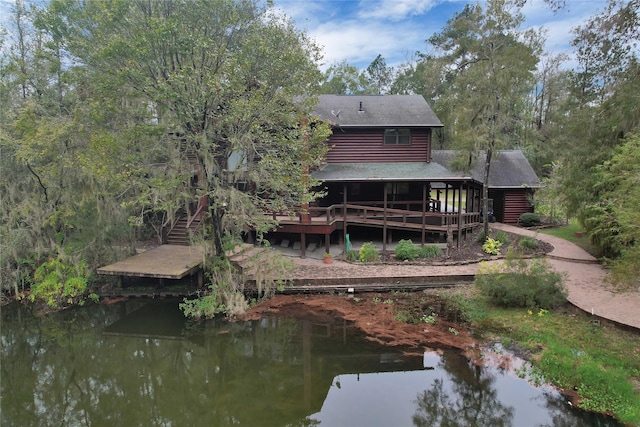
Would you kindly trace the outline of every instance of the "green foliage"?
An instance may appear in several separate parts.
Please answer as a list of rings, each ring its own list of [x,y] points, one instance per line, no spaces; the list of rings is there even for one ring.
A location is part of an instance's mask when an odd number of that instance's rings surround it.
[[[347,261],[354,262],[355,262],[359,261],[359,257],[360,257],[359,251],[355,250],[351,250],[346,253],[346,257]]]
[[[197,320],[214,318],[217,314],[224,313],[226,309],[220,289],[222,287],[215,285],[209,285],[209,294],[192,299],[185,298],[179,305],[180,308],[186,316]]]
[[[359,251],[359,261],[366,263],[371,262],[375,262],[379,260],[379,252],[375,246],[372,242],[365,242],[361,247]]]
[[[414,244],[411,240],[400,240],[396,246],[394,253],[396,259],[401,260],[414,260],[420,256],[420,250],[418,246]]]
[[[635,287],[640,283],[638,278],[637,255],[639,251],[637,247],[640,241],[640,230],[638,226],[640,222],[640,135],[632,135],[619,147],[615,149],[610,160],[596,168],[598,181],[596,187],[601,198],[598,202],[589,204],[583,209],[580,218],[593,243],[602,249],[606,257],[613,259],[611,280],[623,287]]]
[[[560,310],[546,312],[532,309],[525,313],[520,309],[490,308],[489,317],[493,321],[474,324],[475,329],[486,334],[496,333],[513,341],[535,354],[530,360],[534,366],[532,371],[523,373],[531,380],[552,383],[560,388],[575,390],[580,395],[579,407],[593,411],[613,413],[624,422],[634,426],[640,424],[640,390],[635,386],[640,370],[640,359],[636,356],[640,343],[640,337],[635,333],[623,330],[612,325],[593,323],[591,316]]]
[[[432,325],[436,323],[437,314],[433,313],[430,315],[426,315],[426,314],[421,318],[422,322],[427,323],[425,324],[430,324]]]
[[[443,253],[440,247],[433,245],[427,245],[420,247],[416,245],[410,240],[400,240],[395,249],[395,258],[399,260],[407,260],[411,261],[419,258],[422,259],[427,259],[442,256]]]
[[[501,247],[503,243],[501,241],[493,239],[490,237],[486,239],[486,240],[482,247],[483,251],[488,254],[492,255],[496,255],[500,254],[500,247]]]
[[[509,259],[505,262],[498,264],[482,264],[474,282],[484,295],[488,296],[494,304],[505,307],[518,307],[552,309],[566,302],[566,291],[564,287],[562,275],[554,271],[550,265],[544,260],[535,260],[528,262],[522,259]]]
[[[539,245],[538,240],[528,236],[526,236],[518,238],[517,243],[518,247],[524,250],[533,250],[537,249]]]
[[[508,246],[510,245],[511,241],[508,234],[504,231],[499,231],[495,236],[495,240],[500,241],[503,245]]]
[[[531,227],[540,225],[542,222],[540,217],[538,214],[531,212],[526,212],[522,214],[521,213],[519,220],[519,222],[522,226],[527,227]]]
[[[89,273],[87,267],[86,262],[82,261],[76,266],[64,261],[59,257],[50,260],[42,264],[36,269],[31,287],[31,293],[29,298],[32,302],[37,300],[45,302],[50,308],[56,308],[61,305],[72,304],[82,304],[84,300],[84,295],[87,289]]]
[[[424,246],[419,248],[419,258],[426,259],[439,257],[443,255],[443,251],[442,250],[439,246],[431,245],[426,245]]]

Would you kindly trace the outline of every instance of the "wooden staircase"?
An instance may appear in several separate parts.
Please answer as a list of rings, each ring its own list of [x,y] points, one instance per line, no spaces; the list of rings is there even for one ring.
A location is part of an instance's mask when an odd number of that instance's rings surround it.
[[[187,216],[183,215],[178,219],[174,225],[168,232],[166,238],[166,244],[175,245],[189,246],[191,236],[199,226],[202,221],[203,214],[200,214],[193,218],[192,218],[190,223]]]

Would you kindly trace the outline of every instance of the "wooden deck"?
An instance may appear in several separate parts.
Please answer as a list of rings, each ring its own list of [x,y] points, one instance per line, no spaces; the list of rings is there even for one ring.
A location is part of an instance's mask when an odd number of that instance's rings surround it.
[[[324,208],[310,208],[305,221],[301,215],[294,217],[278,215],[272,215],[279,222],[279,231],[298,233],[321,234],[330,233],[337,229],[342,229],[344,224],[393,229],[431,232],[444,234],[450,229],[455,235],[459,232],[465,232],[481,224],[480,214],[476,212],[468,213],[446,213],[429,211],[425,212],[406,209],[384,208],[377,206],[348,204],[346,205],[335,205]]]
[[[203,255],[199,249],[195,247],[176,245],[162,245],[145,252],[115,263],[97,269],[97,274],[136,277],[146,277],[164,279],[179,279],[197,272],[201,269],[203,262]]]

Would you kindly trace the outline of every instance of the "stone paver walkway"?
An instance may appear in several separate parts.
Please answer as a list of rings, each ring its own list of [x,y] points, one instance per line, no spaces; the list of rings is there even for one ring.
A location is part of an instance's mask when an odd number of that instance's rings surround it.
[[[568,241],[552,236],[504,224],[494,223],[493,228],[521,235],[531,236],[551,244],[555,249],[547,255],[550,264],[559,272],[566,273],[565,285],[568,291],[568,301],[581,309],[598,317],[640,330],[640,289],[626,292],[614,292],[609,284],[604,281],[605,272],[595,258],[579,247]],[[354,282],[361,283],[397,279],[398,283],[429,278],[450,276],[469,277],[476,274],[480,264],[448,266],[367,265],[363,264],[353,264],[334,260],[332,264],[323,264],[321,259],[309,258],[303,259],[293,256],[296,267],[294,278],[296,282],[304,284],[305,279],[314,280],[321,278],[332,281]]]

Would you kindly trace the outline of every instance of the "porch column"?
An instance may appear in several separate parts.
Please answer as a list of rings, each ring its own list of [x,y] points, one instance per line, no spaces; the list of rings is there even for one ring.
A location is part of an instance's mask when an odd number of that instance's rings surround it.
[[[427,183],[423,181],[422,207],[422,229],[421,242],[421,246],[425,246],[425,230],[426,222],[427,200]]]
[[[463,186],[463,185],[462,181],[459,185],[458,193],[459,195],[458,200],[458,232],[457,245],[458,249],[460,247],[460,243],[462,226],[462,219],[461,198],[461,194]]]
[[[383,251],[386,251],[387,227],[387,204],[388,200],[387,187],[386,183],[383,183],[383,204],[384,202],[383,209]]]
[[[347,184],[345,181],[343,188],[343,243],[342,241],[343,248],[343,252],[346,253],[347,229],[347,205],[348,201],[347,192]]]
[[[449,189],[449,185],[447,182],[445,185],[445,213],[448,213],[448,201]]]

